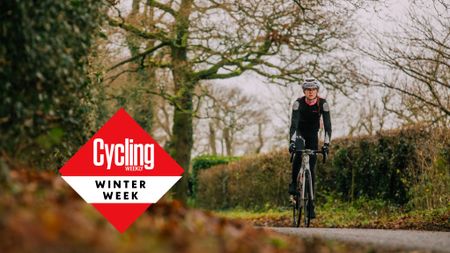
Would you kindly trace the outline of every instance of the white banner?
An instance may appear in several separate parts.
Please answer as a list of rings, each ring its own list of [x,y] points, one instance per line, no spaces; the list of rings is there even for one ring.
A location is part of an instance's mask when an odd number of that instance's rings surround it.
[[[182,176],[61,176],[87,203],[156,203]]]

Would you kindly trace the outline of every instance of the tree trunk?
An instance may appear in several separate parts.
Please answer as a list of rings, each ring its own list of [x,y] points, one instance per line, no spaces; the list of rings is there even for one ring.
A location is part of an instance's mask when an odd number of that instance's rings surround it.
[[[216,142],[216,132],[212,122],[209,122],[209,138],[210,150],[213,155],[217,155]]]
[[[189,23],[189,17],[191,13],[192,0],[182,0],[179,11],[176,16],[176,38],[175,45],[171,45],[172,69],[172,74],[174,79],[175,89],[175,97],[174,101],[175,105],[173,120],[172,137],[169,149],[171,155],[184,170],[182,177],[174,187],[175,193],[174,197],[181,201],[186,202],[188,189],[188,179],[191,154],[193,143],[193,119],[192,112],[193,106],[192,98],[195,86],[197,81],[192,79],[192,70],[187,57],[187,43]]]
[[[258,125],[258,145],[255,152],[257,154],[259,154],[264,145],[264,139],[262,126],[264,125],[261,123],[260,123]]]
[[[178,104],[175,108],[173,120],[174,122],[172,130],[172,137],[169,152],[171,155],[184,170],[182,177],[178,183],[174,186],[175,194],[175,198],[182,201],[185,201],[187,197],[189,168],[191,155],[191,151],[193,144],[193,133],[192,100],[192,96],[193,88],[192,90],[186,87],[182,88],[181,98],[177,100]]]
[[[231,156],[233,155],[232,146],[232,136],[230,132],[230,128],[229,127],[225,127],[223,131],[223,138],[225,142],[226,152],[227,150],[227,156]]]
[[[181,201],[186,201],[188,189],[188,179],[191,154],[193,143],[193,104],[192,100],[195,84],[190,78],[187,62],[181,57],[180,60],[173,60],[174,66],[172,73],[175,81],[175,94],[176,92],[175,106],[173,118],[172,137],[170,141],[169,152],[171,155],[184,170],[182,177],[174,187],[175,193],[174,197]]]

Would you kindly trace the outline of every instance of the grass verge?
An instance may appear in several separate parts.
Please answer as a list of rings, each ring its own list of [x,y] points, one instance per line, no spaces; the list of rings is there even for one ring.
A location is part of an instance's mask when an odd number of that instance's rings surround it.
[[[316,227],[339,228],[357,228],[400,229],[425,230],[434,231],[450,231],[450,206],[429,210],[424,210],[406,211],[402,208],[390,205],[382,201],[374,200],[368,200],[363,198],[351,203],[334,200],[334,201],[327,200],[326,204],[316,207],[317,219],[313,220],[312,226]],[[274,209],[254,211],[238,209],[219,211],[214,211],[218,216],[242,220],[258,226],[291,226],[292,222],[292,211],[287,208],[282,209]]]

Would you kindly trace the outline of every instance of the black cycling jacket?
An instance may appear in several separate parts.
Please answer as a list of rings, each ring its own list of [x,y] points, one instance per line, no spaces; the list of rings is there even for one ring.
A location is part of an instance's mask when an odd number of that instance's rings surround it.
[[[295,140],[295,137],[299,134],[304,137],[313,135],[317,136],[320,126],[320,116],[324,117],[323,118],[325,132],[325,136],[324,143],[330,143],[332,130],[330,115],[330,107],[326,100],[326,99],[318,97],[318,101],[313,105],[308,105],[305,101],[306,97],[301,97],[296,100],[293,106],[291,122],[290,131],[290,135],[291,140]]]

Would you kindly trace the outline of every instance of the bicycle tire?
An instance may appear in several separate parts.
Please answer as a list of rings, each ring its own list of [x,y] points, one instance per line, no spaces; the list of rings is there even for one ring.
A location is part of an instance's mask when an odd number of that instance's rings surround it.
[[[292,203],[293,211],[293,221],[292,226],[295,227],[296,227],[298,222],[297,219],[297,211],[298,213],[297,202],[295,195],[293,198],[294,198],[294,202]]]
[[[309,182],[310,184],[309,177],[309,173],[305,173],[305,194],[304,205],[305,209],[304,220],[305,227],[309,227],[310,226],[311,216],[311,202],[310,191],[310,187]]]
[[[298,211],[298,218],[297,216],[298,223],[297,221],[296,227],[300,227],[302,214],[302,206],[300,204],[300,195],[298,195],[297,198],[298,202],[297,200],[298,205],[297,203]]]
[[[298,175],[297,178],[297,200],[298,214],[296,227],[300,227],[300,225],[302,221],[302,211],[304,208],[302,201],[302,186],[303,184],[302,179],[303,175],[301,174],[302,172],[302,170],[300,170]]]
[[[295,197],[294,195],[294,201],[295,203],[293,205],[293,226],[295,227],[299,227],[301,222],[301,219],[302,209],[299,203],[299,197],[298,193]]]
[[[306,199],[308,200],[304,200],[308,203],[306,204],[307,206],[307,210],[308,208],[307,215],[305,212],[305,225],[306,227],[310,227],[311,215],[311,203],[310,199]]]

